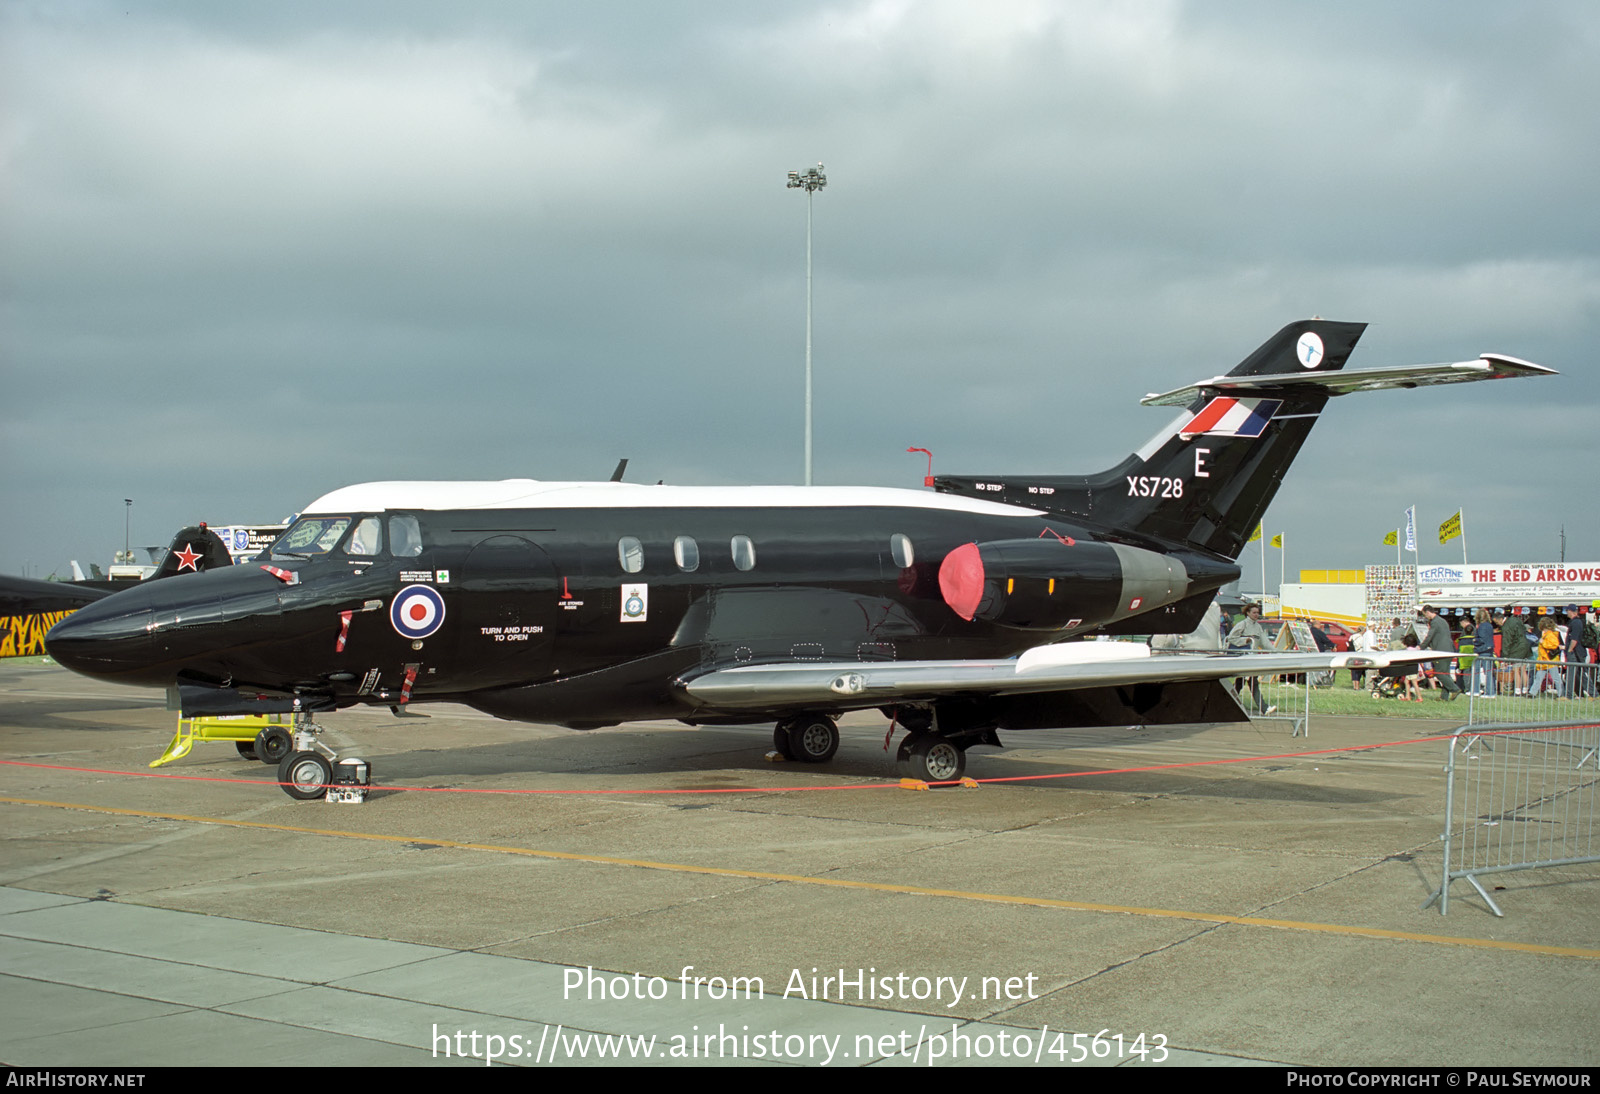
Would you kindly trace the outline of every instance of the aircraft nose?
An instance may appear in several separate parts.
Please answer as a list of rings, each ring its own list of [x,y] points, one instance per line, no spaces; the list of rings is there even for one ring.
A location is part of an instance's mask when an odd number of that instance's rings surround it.
[[[136,595],[138,590],[131,590],[85,605],[53,626],[45,638],[46,650],[59,663],[82,674],[126,682],[154,661],[155,645],[150,632],[151,612],[148,598]]]

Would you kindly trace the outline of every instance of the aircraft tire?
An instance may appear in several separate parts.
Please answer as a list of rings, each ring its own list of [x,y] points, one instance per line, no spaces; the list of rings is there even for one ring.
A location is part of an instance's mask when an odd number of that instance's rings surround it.
[[[832,719],[821,715],[793,719],[788,724],[789,753],[791,757],[809,763],[822,763],[831,759],[837,751],[840,741],[840,736],[836,725]]]
[[[258,733],[254,743],[254,751],[258,759],[269,765],[278,765],[293,752],[293,739],[286,730],[278,726],[270,726]]]
[[[791,750],[790,735],[791,720],[786,719],[778,722],[774,728],[773,743],[774,750],[780,754],[785,760],[793,761],[796,757]]]
[[[253,742],[245,741],[235,741],[236,749],[240,757],[250,761],[259,761]]]
[[[944,736],[929,733],[912,736],[903,743],[899,752],[902,775],[925,782],[951,782],[961,778],[965,768],[965,751]]]
[[[325,758],[314,752],[293,752],[283,758],[278,767],[278,781],[287,795],[297,800],[316,800],[324,797],[332,775],[331,766]]]

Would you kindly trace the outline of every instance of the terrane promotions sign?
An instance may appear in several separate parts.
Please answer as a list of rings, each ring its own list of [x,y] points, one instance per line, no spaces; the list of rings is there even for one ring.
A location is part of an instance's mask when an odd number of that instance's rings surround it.
[[[1416,597],[1419,603],[1434,601],[1456,602],[1466,600],[1487,604],[1563,606],[1569,604],[1588,606],[1600,597],[1600,563],[1546,563],[1485,563],[1462,565],[1429,565],[1418,568]]]

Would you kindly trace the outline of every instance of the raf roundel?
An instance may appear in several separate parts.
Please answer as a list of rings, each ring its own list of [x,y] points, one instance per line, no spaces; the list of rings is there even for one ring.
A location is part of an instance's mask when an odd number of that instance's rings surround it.
[[[392,601],[390,612],[391,621],[394,628],[402,637],[414,640],[425,638],[435,633],[442,624],[445,616],[445,607],[442,597],[433,587],[425,585],[412,585],[401,590]]]

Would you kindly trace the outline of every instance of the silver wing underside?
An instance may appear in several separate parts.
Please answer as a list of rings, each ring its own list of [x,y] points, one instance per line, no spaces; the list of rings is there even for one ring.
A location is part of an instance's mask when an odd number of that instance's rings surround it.
[[[1455,656],[1442,650],[1362,653],[1320,653],[1200,654],[1165,652],[1114,660],[1070,661],[1024,656],[1016,659],[866,663],[856,662],[765,664],[719,669],[680,682],[686,694],[700,707],[730,712],[793,708],[860,709],[892,703],[930,702],[952,696],[1031,694],[1144,683],[1195,681],[1326,671],[1341,668],[1369,669],[1404,662],[1434,661]]]
[[[1417,387],[1495,379],[1504,379],[1557,374],[1555,370],[1501,354],[1487,353],[1473,361],[1323,372],[1245,376],[1219,376],[1167,392],[1146,395],[1141,404],[1186,406],[1200,393],[1245,393],[1309,387],[1325,389],[1333,396],[1359,391]]]

